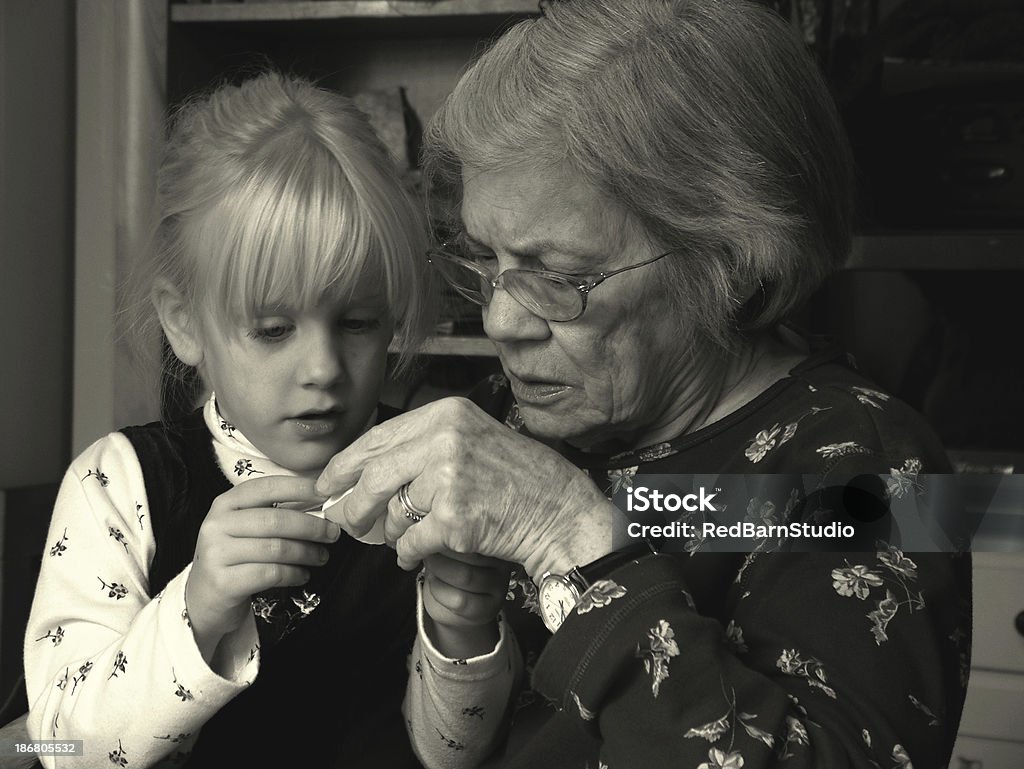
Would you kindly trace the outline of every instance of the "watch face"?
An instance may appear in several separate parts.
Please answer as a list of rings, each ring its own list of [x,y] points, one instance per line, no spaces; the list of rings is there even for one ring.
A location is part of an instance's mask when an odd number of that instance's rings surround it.
[[[564,577],[557,575],[546,575],[543,580],[539,589],[538,601],[542,618],[546,626],[553,632],[559,628],[568,614],[575,606],[578,600],[578,591]]]

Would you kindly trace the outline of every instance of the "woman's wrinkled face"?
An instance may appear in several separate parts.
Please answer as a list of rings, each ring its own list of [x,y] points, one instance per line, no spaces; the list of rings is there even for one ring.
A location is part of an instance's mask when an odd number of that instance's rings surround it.
[[[583,448],[598,448],[611,442],[634,446],[665,439],[658,430],[676,418],[686,399],[682,395],[691,344],[665,282],[662,261],[612,277],[591,291],[584,315],[570,322],[548,321],[531,313],[500,287],[483,313],[485,334],[494,342],[528,430],[538,438],[567,441]],[[661,252],[623,212],[563,167],[536,168],[519,167],[495,172],[465,171],[462,216],[469,246],[475,258],[497,273],[510,268],[530,268],[589,275],[635,264]]]

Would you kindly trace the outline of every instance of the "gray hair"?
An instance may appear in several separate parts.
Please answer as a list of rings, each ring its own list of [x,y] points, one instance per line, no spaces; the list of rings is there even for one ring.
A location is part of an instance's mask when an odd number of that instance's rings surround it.
[[[824,80],[792,28],[772,11],[745,0],[568,0],[548,3],[542,17],[516,24],[475,61],[430,124],[425,139],[424,168],[434,185],[461,188],[463,169],[482,171],[566,163],[599,192],[625,210],[657,247],[678,251],[670,259],[668,279],[705,339],[729,350],[742,332],[774,326],[800,305],[849,254],[854,202],[853,165],[845,134]]]

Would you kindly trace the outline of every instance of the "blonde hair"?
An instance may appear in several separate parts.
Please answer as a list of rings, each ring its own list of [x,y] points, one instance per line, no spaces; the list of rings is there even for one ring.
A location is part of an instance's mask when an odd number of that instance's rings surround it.
[[[774,12],[745,0],[569,0],[547,3],[542,17],[521,22],[503,35],[470,68],[428,126],[424,146],[424,171],[436,186],[460,189],[464,170],[487,171],[532,164],[540,168],[563,164],[628,213],[657,248],[675,251],[665,262],[671,289],[707,341],[728,350],[744,332],[776,325],[808,298],[830,272],[843,263],[850,249],[854,200],[853,165],[845,134],[825,82],[791,28]]]
[[[165,279],[178,289],[194,311],[203,311],[223,328],[251,319],[258,308],[280,304],[308,308],[325,299],[345,299],[362,279],[381,285],[394,326],[399,370],[406,367],[432,327],[435,308],[433,282],[424,256],[429,238],[421,207],[402,186],[394,163],[365,116],[350,99],[299,78],[268,71],[241,84],[223,86],[182,106],[175,114],[157,180],[158,219],[149,263],[141,266],[135,289],[135,316],[130,322],[138,338],[151,338],[159,324],[149,302],[141,299],[157,277]]]

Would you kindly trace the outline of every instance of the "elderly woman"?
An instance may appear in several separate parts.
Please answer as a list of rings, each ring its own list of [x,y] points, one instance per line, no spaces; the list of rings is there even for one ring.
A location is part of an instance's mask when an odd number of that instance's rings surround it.
[[[374,428],[331,462],[317,486],[325,494],[355,487],[343,504],[347,528],[360,535],[381,517],[406,569],[437,552],[480,565],[482,555],[521,565],[493,651],[471,659],[446,659],[424,620],[413,656],[410,697],[429,697],[451,714],[449,731],[435,734],[459,760],[472,750],[508,767],[877,767],[943,766],[949,758],[964,698],[970,634],[970,557],[938,553],[906,555],[891,541],[862,552],[800,552],[748,555],[716,551],[698,538],[657,554],[628,536],[630,518],[609,500],[640,474],[816,474],[829,487],[861,474],[889,477],[893,494],[914,493],[916,473],[950,471],[940,444],[916,414],[853,371],[839,351],[811,346],[782,323],[846,258],[851,241],[852,170],[842,128],[820,75],[786,24],[767,10],[741,0],[573,0],[548,4],[542,17],[514,26],[466,73],[429,128],[426,152],[430,172],[460,192],[456,234],[429,256],[451,286],[482,306],[485,333],[495,343],[503,370],[471,399],[443,399]],[[445,574],[430,574],[420,592],[429,613],[466,607],[446,586]],[[742,500],[761,519],[792,519],[806,509],[783,496]],[[520,652],[532,674],[522,691],[509,692],[504,674]]]

